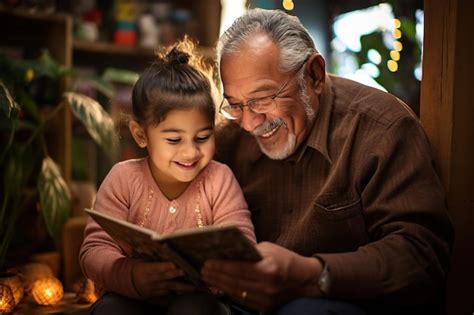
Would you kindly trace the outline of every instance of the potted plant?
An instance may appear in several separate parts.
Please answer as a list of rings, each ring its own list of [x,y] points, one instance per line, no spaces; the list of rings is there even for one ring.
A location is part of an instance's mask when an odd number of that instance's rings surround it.
[[[0,207],[0,271],[5,267],[5,258],[15,232],[17,221],[33,199],[37,201],[47,231],[55,242],[60,243],[63,225],[69,216],[71,205],[71,193],[56,161],[51,157],[46,144],[46,134],[49,124],[64,107],[69,107],[91,136],[110,158],[114,158],[118,145],[118,139],[113,120],[100,104],[90,97],[72,92],[59,93],[59,88],[66,77],[75,76],[71,69],[66,69],[56,63],[45,50],[37,60],[14,60],[0,54],[0,171],[3,177],[0,187],[1,202]],[[110,94],[110,89],[96,80],[95,85],[103,92]],[[42,108],[43,103],[50,103],[48,109]]]

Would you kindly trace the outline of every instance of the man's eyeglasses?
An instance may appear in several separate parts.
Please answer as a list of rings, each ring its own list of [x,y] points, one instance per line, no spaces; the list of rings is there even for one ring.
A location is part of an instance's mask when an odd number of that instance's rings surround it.
[[[269,96],[257,98],[252,99],[245,102],[235,104],[231,104],[224,96],[219,108],[219,112],[226,118],[232,120],[240,119],[242,116],[244,107],[247,106],[251,110],[256,113],[261,113],[259,114],[267,113],[273,110],[277,107],[275,100],[284,90],[293,77],[294,76],[290,76],[281,86],[275,94]],[[295,72],[299,72],[306,62],[306,59],[298,68]]]

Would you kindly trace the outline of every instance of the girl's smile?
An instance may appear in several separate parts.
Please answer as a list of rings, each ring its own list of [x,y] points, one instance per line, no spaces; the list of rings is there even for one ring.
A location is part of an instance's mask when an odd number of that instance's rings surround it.
[[[204,169],[213,157],[215,148],[213,122],[209,121],[208,117],[197,108],[186,110],[173,110],[168,113],[165,119],[156,126],[151,126],[147,127],[145,133],[149,156],[149,163],[154,178],[160,188],[168,198],[174,198],[182,193],[193,179]],[[168,187],[174,187],[172,190]]]

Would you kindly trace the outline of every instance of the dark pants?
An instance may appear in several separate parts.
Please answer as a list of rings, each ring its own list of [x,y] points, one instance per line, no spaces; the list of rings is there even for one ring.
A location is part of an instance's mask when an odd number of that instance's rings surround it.
[[[366,313],[363,309],[356,305],[346,302],[338,300],[309,298],[299,298],[301,299],[296,299],[284,305],[279,309],[271,314],[280,315],[290,315],[294,314],[303,315],[332,315],[336,314],[353,315],[365,315]]]
[[[112,293],[106,293],[90,307],[90,314],[95,315],[143,315],[147,314],[160,315],[192,314],[201,315],[231,315],[227,306],[211,295],[203,294],[188,294],[170,297],[167,301],[166,305],[158,305],[143,301],[136,300]]]
[[[159,306],[143,301],[131,299],[112,293],[107,293],[91,306],[91,315],[127,315],[132,314],[140,315],[151,314],[155,315],[166,314],[191,314],[202,315],[221,314],[248,315],[264,314],[258,312],[250,311],[243,307],[236,305],[227,306],[212,296],[203,294],[191,294],[173,297],[171,297],[167,306]],[[365,315],[366,313],[356,305],[337,300],[300,298],[292,301],[286,304],[276,311],[267,314],[284,315],[310,315],[314,314],[321,315],[331,315],[335,314],[354,315]]]

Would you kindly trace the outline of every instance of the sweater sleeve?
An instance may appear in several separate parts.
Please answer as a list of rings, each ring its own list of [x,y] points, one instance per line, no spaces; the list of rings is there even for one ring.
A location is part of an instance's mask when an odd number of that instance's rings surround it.
[[[229,167],[221,163],[215,162],[215,168],[212,172],[211,182],[213,202],[212,208],[213,218],[213,224],[231,224],[236,225],[251,242],[255,244],[256,240],[254,229],[250,216],[250,211],[248,210],[248,206],[245,200],[241,189],[235,177]]]
[[[137,299],[141,298],[135,289],[132,282],[132,272],[133,266],[137,261],[126,256],[126,254],[106,232],[93,220],[89,219],[84,232],[84,239],[79,256],[81,268],[86,276],[107,291],[111,291],[126,296]],[[121,219],[127,220],[129,209],[130,192],[127,179],[129,175],[123,165],[118,164],[114,166],[104,180],[99,189],[94,204],[94,209],[108,214]]]

